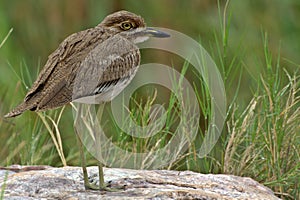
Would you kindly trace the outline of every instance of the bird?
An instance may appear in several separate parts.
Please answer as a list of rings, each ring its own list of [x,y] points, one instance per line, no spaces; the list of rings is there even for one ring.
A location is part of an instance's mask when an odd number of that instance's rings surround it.
[[[137,44],[146,41],[151,37],[164,38],[171,36],[167,33],[147,26],[144,20],[141,16],[125,10],[121,10],[113,13],[105,17],[97,26],[72,34],[60,43],[57,49],[48,56],[48,60],[39,74],[36,80],[25,96],[23,102],[21,103],[3,117],[9,118],[17,116],[28,110],[38,112],[58,108],[72,102],[77,102],[87,104],[97,104],[110,101],[118,95],[131,81],[134,77],[140,65],[141,55]],[[80,149],[84,179],[84,185],[86,189],[91,189],[108,190],[104,180],[103,170],[100,162],[99,167],[99,187],[89,182],[83,152],[83,146],[80,142]],[[78,140],[78,134],[75,134]]]

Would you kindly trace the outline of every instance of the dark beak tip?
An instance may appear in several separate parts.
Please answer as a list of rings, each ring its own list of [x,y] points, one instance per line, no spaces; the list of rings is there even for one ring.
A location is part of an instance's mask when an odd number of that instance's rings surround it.
[[[171,35],[167,33],[162,32],[165,33],[161,35],[161,38],[166,38],[171,37]]]
[[[154,37],[161,38],[166,38],[171,37],[171,35],[167,33],[156,29],[150,28],[147,29],[148,34]]]

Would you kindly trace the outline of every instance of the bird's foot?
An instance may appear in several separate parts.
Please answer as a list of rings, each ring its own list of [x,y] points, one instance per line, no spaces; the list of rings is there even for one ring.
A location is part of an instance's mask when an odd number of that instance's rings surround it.
[[[84,185],[86,190],[99,190],[99,186],[93,183],[87,182],[85,182]]]
[[[115,185],[112,187],[111,183],[105,184],[107,183],[101,184],[99,186],[99,182],[96,178],[95,180],[95,177],[91,176],[90,178],[89,176],[89,181],[85,182],[85,189],[90,190],[97,190],[111,192],[117,192],[124,191],[125,187],[126,186],[119,186]]]
[[[85,189],[88,190],[97,190],[111,192],[119,192],[124,190],[124,187],[120,187],[112,188],[108,185],[110,184],[105,184],[104,186],[100,186],[93,183],[88,183],[86,184],[85,185]]]
[[[100,185],[100,190],[102,191],[113,192],[117,192],[124,191],[124,187],[113,187],[115,188],[110,187],[110,185],[109,184],[105,184],[105,185],[101,187]]]

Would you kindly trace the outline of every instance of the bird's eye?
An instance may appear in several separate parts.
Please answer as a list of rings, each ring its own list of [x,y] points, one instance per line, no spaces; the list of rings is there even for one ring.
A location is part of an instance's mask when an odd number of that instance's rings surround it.
[[[124,22],[121,24],[121,28],[126,31],[127,30],[129,30],[133,28],[133,24],[129,22]]]

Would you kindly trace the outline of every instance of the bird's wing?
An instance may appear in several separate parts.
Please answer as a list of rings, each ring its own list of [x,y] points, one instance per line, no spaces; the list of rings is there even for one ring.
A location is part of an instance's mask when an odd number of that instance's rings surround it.
[[[127,86],[134,76],[140,63],[140,53],[137,46],[120,35],[116,35],[104,41],[91,51],[80,65],[80,68],[77,72],[73,82],[73,89],[72,100],[77,102],[88,103],[97,103],[111,100],[123,90]]]
[[[48,56],[48,59],[44,67],[28,92],[25,97],[24,102],[28,101],[32,97],[38,92],[42,90],[51,76],[53,75],[54,71],[60,71],[61,64],[62,65],[68,64],[69,61],[73,59],[74,61],[81,58],[85,56],[84,53],[88,53],[90,51],[83,51],[94,48],[93,44],[96,44],[97,42],[101,42],[101,38],[104,34],[104,30],[99,28],[97,29],[89,29],[75,33],[66,38],[53,53]]]
[[[74,100],[84,103],[99,103],[99,102],[111,100],[115,96],[127,85],[135,73],[140,61],[140,56],[139,49],[131,42],[119,35],[115,35],[108,38],[97,44],[93,49],[89,50],[85,57],[77,58],[79,57],[68,58],[68,64],[57,68],[61,70],[54,70],[45,87],[39,93],[44,96],[40,99],[39,99],[35,110],[45,110],[58,107],[66,104]],[[95,95],[97,95],[97,102],[95,99]],[[62,61],[60,65],[65,64]],[[84,51],[88,51],[85,48]]]
[[[74,100],[85,103],[90,103],[89,98],[97,95],[99,101],[106,101],[111,99],[119,93],[130,81],[135,73],[140,61],[140,54],[138,49],[133,43],[118,35],[112,36],[99,27],[98,29],[90,29],[73,34],[64,40],[57,50],[50,55],[48,61],[22,103],[6,115],[6,117],[13,117],[18,115],[27,110],[31,110],[35,111],[53,109],[64,105]]]
[[[26,95],[23,102],[7,114],[6,113],[5,117],[14,117],[21,114],[26,110],[34,110],[38,109],[40,99],[48,95],[47,94],[48,91],[53,85],[56,90],[63,89],[65,84],[63,80],[57,75],[66,74],[61,71],[65,70],[66,66],[78,61],[79,59],[83,59],[89,51],[83,51],[85,50],[92,49],[95,47],[92,45],[98,41],[101,42],[101,37],[103,37],[104,33],[103,29],[97,28],[99,29],[89,29],[73,34],[66,38],[52,54],[50,54],[46,63],[35,82],[33,84],[31,88]]]

